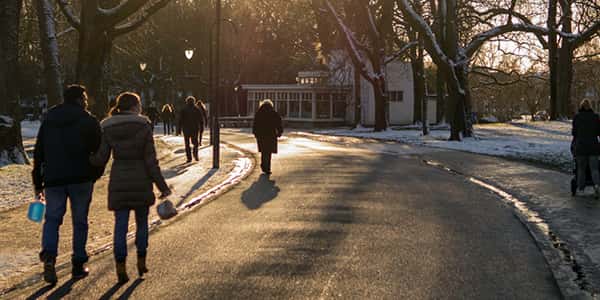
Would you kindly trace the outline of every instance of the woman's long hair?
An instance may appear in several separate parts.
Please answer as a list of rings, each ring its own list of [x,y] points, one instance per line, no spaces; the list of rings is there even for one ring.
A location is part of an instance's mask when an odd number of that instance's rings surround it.
[[[116,105],[110,110],[109,114],[112,116],[119,113],[130,110],[137,105],[141,106],[141,102],[140,97],[136,93],[130,92],[124,92],[117,96]]]
[[[167,112],[171,113],[173,112],[171,106],[169,104],[165,104],[164,106],[163,104],[162,111],[163,112]]]

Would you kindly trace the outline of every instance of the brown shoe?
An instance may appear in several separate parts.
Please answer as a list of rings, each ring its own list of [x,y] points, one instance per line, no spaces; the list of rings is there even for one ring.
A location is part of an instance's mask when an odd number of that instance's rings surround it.
[[[129,281],[129,278],[126,271],[126,262],[116,262],[116,269],[118,280],[119,283],[122,284],[127,283],[125,282]]]
[[[138,256],[137,259],[137,263],[138,273],[141,278],[145,272],[146,274],[149,270],[147,269],[146,262],[146,256]]]

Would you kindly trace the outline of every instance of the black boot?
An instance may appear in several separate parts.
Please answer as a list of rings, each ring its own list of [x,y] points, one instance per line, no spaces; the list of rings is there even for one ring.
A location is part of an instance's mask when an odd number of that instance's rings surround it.
[[[146,262],[146,256],[138,256],[137,259],[137,263],[138,273],[141,278],[145,272],[146,274],[149,270],[147,269]]]
[[[44,265],[44,268],[43,277],[46,282],[53,285],[57,283],[57,277],[55,268],[55,264],[56,260],[55,257],[48,257],[43,260]]]
[[[118,281],[118,283],[123,284],[130,280],[129,279],[129,278],[126,271],[126,263],[125,261],[123,262],[116,262],[116,269]]]
[[[72,278],[78,280],[76,279],[81,279],[85,277],[89,274],[89,269],[85,267],[84,268],[84,263],[76,262],[72,262]]]

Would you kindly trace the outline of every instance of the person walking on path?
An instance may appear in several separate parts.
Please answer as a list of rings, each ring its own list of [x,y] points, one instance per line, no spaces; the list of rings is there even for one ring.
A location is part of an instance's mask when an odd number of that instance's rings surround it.
[[[600,117],[592,109],[589,99],[584,99],[581,103],[578,113],[574,116],[573,121],[572,133],[574,140],[574,151],[577,167],[577,184],[579,191],[585,190],[586,176],[586,170],[589,166],[591,173],[596,197],[600,197],[600,181],[599,164],[598,159],[600,155],[600,144],[598,140],[600,133]]]
[[[201,125],[199,132],[198,141],[200,146],[202,143],[202,139],[204,128],[208,126],[208,121],[207,110],[205,105],[202,100],[198,99],[196,102],[196,105],[200,111],[202,116],[203,122]]]
[[[262,101],[259,108],[254,117],[253,129],[253,133],[257,141],[258,150],[261,154],[261,168],[264,174],[271,174],[271,155],[278,152],[278,145],[277,138],[282,136],[283,131],[282,120],[278,113],[274,109],[272,101],[267,99]]]
[[[73,228],[72,276],[75,280],[85,277],[89,271],[84,265],[88,260],[86,249],[88,233],[88,214],[91,201],[94,183],[103,174],[103,167],[94,167],[88,160],[89,155],[97,151],[101,140],[101,130],[97,119],[87,111],[87,96],[85,87],[78,85],[69,85],[64,92],[64,102],[50,109],[39,130],[34,150],[34,165],[32,174],[36,197],[44,195],[46,203],[45,219],[42,235],[42,249],[39,256],[44,265],[43,277],[46,282],[53,284],[57,282],[55,267],[56,258],[58,253],[59,229],[66,211],[67,197],[70,201],[70,205]]]
[[[161,113],[161,119],[163,123],[164,133],[164,135],[169,135],[172,133],[174,116],[173,115],[173,111],[170,105],[169,104],[165,104],[162,108]]]
[[[116,271],[119,283],[123,283],[129,280],[126,269],[128,223],[130,211],[135,211],[136,233],[135,242],[137,250],[137,263],[138,273],[140,277],[148,271],[146,264],[146,257],[148,245],[148,221],[149,207],[155,203],[155,196],[153,192],[153,183],[157,185],[163,198],[171,194],[171,190],[167,185],[161,172],[157,158],[150,120],[146,117],[141,115],[141,104],[139,96],[134,93],[126,92],[118,95],[117,104],[110,112],[110,116],[101,122],[103,132],[102,139],[98,152],[90,157],[90,161],[96,166],[105,166],[111,154],[114,160],[112,165],[108,187],[108,209],[114,211],[115,219],[114,246],[114,255],[116,263]]]
[[[197,161],[199,160],[198,155],[198,149],[199,143],[198,138],[200,130],[203,129],[205,122],[202,112],[196,105],[196,99],[192,96],[188,96],[185,101],[185,105],[181,110],[178,122],[178,130],[183,132],[187,162],[188,163],[192,161],[192,156]],[[191,143],[193,146],[193,150],[190,146]]]

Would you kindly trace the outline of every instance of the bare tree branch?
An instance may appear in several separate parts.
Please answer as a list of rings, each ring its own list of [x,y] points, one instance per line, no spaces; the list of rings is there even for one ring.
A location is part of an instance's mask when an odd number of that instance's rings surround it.
[[[136,29],[145,23],[145,21],[149,18],[154,14],[167,5],[171,0],[159,0],[139,13],[136,18],[129,22],[121,25],[116,26],[112,33],[116,36],[128,33]]]
[[[80,29],[81,23],[80,19],[76,15],[73,10],[73,9],[72,5],[67,1],[69,0],[58,0],[58,3],[61,10],[63,14],[66,18],[69,24],[74,28],[78,30]]]

